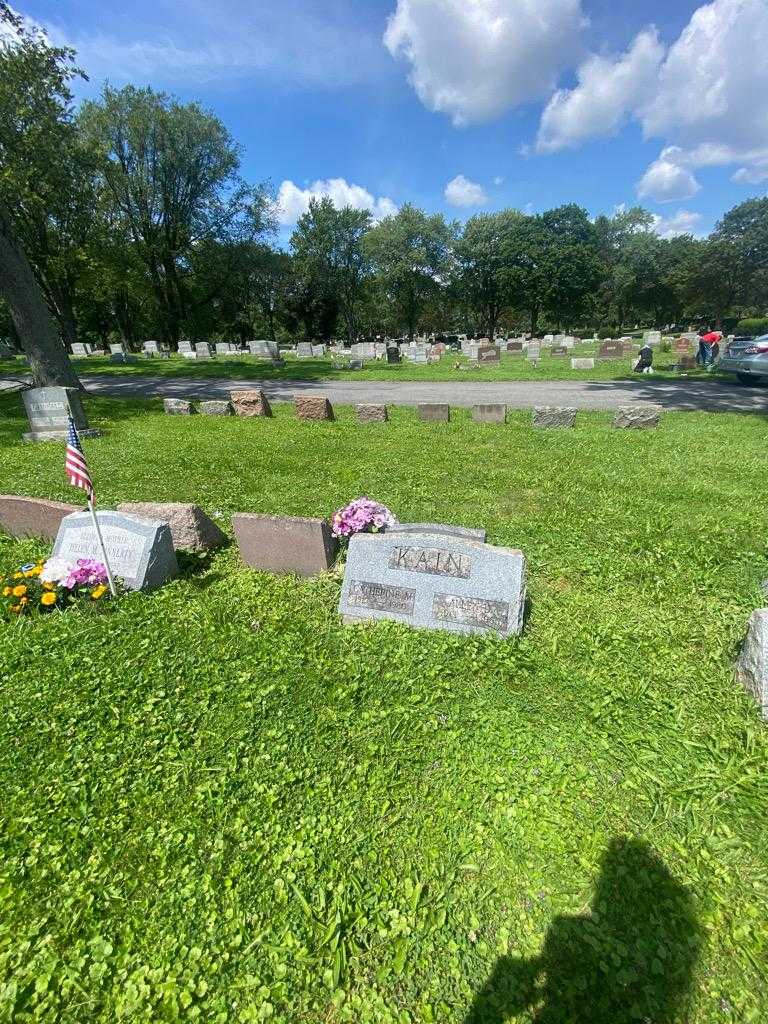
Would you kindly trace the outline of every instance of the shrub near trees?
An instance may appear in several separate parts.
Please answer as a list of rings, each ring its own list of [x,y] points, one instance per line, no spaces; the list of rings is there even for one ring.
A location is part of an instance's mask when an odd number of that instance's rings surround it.
[[[492,336],[499,331],[560,329],[606,336],[637,324],[661,328],[676,322],[729,326],[768,312],[768,198],[750,199],[726,213],[708,238],[660,238],[653,230],[653,215],[637,207],[594,218],[574,203],[533,215],[510,209],[471,216],[463,226],[408,204],[376,224],[368,211],[335,208],[329,199],[315,199],[298,221],[285,252],[274,244],[275,208],[268,187],[241,179],[239,147],[213,113],[148,88],[105,88],[100,98],[74,110],[69,85],[79,73],[71,53],[26,30],[4,1],[0,0],[0,17],[14,32],[0,48],[0,336],[10,336],[28,356],[37,382],[78,385],[66,352],[73,342],[121,340],[130,347],[153,335],[174,349],[181,338],[220,340],[399,336],[431,331]]]

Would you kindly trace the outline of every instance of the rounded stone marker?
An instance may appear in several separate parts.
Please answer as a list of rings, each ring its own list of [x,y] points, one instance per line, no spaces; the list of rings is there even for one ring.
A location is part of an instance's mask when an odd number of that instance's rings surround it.
[[[649,429],[656,428],[659,424],[662,409],[661,405],[648,404],[640,406],[625,406],[618,409],[613,420],[612,427],[619,429]]]
[[[297,396],[295,399],[295,406],[297,418],[304,420],[334,420],[333,408],[327,397],[321,396]]]

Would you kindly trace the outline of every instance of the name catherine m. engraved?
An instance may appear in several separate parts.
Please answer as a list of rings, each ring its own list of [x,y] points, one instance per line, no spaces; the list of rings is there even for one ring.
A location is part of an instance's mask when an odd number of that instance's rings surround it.
[[[471,560],[464,554],[443,549],[433,548],[424,548],[405,545],[395,545],[390,553],[389,568],[462,578],[469,578],[471,573]]]
[[[413,615],[416,591],[412,589],[393,586],[365,581],[351,580],[347,600],[349,606],[365,608],[381,611]]]

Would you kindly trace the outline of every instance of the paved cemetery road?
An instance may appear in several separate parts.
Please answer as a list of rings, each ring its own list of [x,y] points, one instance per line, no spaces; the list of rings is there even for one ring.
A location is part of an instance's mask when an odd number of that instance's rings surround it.
[[[148,376],[89,375],[82,378],[89,393],[119,397],[178,397],[197,398],[226,396],[231,390],[262,387],[271,400],[288,401],[300,394],[326,395],[332,403],[345,404],[383,402],[393,405],[414,405],[421,402],[439,402],[457,406],[470,406],[481,403],[503,403],[512,408],[528,408],[538,405],[570,406],[582,409],[609,410],[625,404],[657,403],[669,411],[768,412],[768,387],[747,387],[720,379],[596,381],[484,382],[290,381],[170,379]]]

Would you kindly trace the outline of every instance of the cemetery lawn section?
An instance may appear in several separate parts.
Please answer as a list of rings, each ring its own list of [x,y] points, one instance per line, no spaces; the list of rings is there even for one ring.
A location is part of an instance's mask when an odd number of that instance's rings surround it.
[[[763,1022],[768,1016],[768,726],[732,679],[733,658],[768,572],[766,419],[757,415],[668,413],[654,431],[612,431],[607,413],[579,413],[576,430],[533,431],[529,412],[512,413],[504,427],[472,423],[466,410],[452,410],[451,423],[419,423],[413,409],[392,408],[390,423],[358,426],[352,409],[338,408],[336,422],[298,422],[290,405],[276,405],[274,419],[164,417],[159,401],[84,400],[89,419],[105,436],[84,441],[101,508],[131,500],[196,501],[229,533],[232,512],[325,516],[360,494],[388,504],[401,520],[485,526],[491,543],[521,548],[528,559],[530,610],[521,638],[414,631],[393,623],[344,627],[338,622],[339,570],[303,581],[242,568],[234,546],[185,562],[182,576],[151,595],[130,594],[111,609],[0,623],[0,899],[0,1021],[68,1022],[161,1021],[422,1024],[585,1024]],[[64,480],[61,444],[22,445],[25,420],[18,395],[0,397],[0,491],[79,502]],[[0,538],[3,570],[47,553],[44,543]],[[184,375],[210,369],[178,361]],[[146,360],[153,374],[177,366]]]
[[[417,364],[407,361],[388,367],[384,361],[366,360],[362,370],[334,369],[332,357],[300,359],[288,354],[283,366],[273,367],[270,361],[251,357],[233,358],[217,357],[210,360],[187,360],[179,356],[163,359],[137,356],[135,363],[113,364],[106,357],[90,357],[72,360],[76,371],[81,376],[92,374],[122,376],[147,375],[179,379],[261,379],[266,382],[293,380],[432,381],[596,380],[639,379],[631,370],[636,358],[596,359],[596,346],[583,345],[574,351],[577,357],[595,357],[595,368],[590,370],[571,370],[569,357],[552,357],[546,350],[536,367],[524,357],[503,354],[498,364],[484,364],[472,367],[468,358],[460,355],[444,355],[437,364]],[[682,375],[672,368],[676,357],[671,353],[654,353],[656,377],[676,379]],[[0,360],[0,376],[22,377],[27,368],[20,360]],[[684,372],[691,377],[709,376],[703,369]]]

